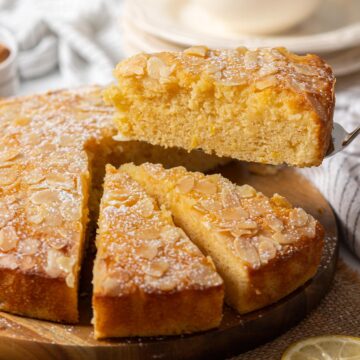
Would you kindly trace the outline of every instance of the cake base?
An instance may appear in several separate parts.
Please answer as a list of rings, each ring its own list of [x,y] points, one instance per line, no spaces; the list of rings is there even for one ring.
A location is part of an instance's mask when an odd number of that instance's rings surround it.
[[[296,206],[302,207],[321,222],[326,231],[324,251],[319,269],[315,277],[297,290],[277,303],[257,311],[241,316],[225,305],[223,321],[218,329],[192,335],[150,338],[132,338],[96,341],[93,336],[93,328],[90,323],[91,316],[90,305],[90,292],[80,297],[80,308],[81,320],[79,325],[64,325],[38,320],[34,320],[0,312],[0,349],[1,359],[22,359],[35,357],[40,360],[49,358],[56,359],[123,358],[130,359],[158,358],[187,359],[211,359],[228,357],[246,351],[279,335],[297,323],[316,307],[329,289],[334,276],[338,252],[338,234],[335,216],[329,205],[320,193],[308,180],[292,169],[284,169],[274,175],[257,175],[249,173],[242,165],[234,163],[218,169],[223,175],[240,184],[247,183],[269,196],[276,192],[286,197]]]

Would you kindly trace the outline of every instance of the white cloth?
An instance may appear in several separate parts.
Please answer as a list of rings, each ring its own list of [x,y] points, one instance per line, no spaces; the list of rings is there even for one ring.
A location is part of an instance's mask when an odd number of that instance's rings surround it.
[[[7,27],[15,34],[19,47],[19,70],[21,78],[28,79],[43,76],[58,67],[64,79],[67,86],[73,86],[90,83],[106,84],[112,80],[112,70],[117,61],[121,58],[120,34],[117,27],[120,8],[119,3],[113,0],[0,0],[0,25]]]
[[[330,158],[324,160],[323,164],[319,167],[309,168],[300,171],[313,182],[319,189],[330,203],[338,218],[341,227],[342,237],[352,252],[360,258],[360,136],[352,142],[347,149]],[[349,132],[360,126],[360,74],[344,79],[339,79],[336,101],[336,108],[334,117],[334,121],[339,123]]]
[[[58,66],[67,86],[94,83],[105,84],[113,80],[112,71],[115,64],[122,56],[122,46],[118,23],[120,6],[117,0],[0,0],[0,24],[8,27],[14,32],[18,40],[20,52],[19,59],[20,73],[22,77],[27,79],[45,75]],[[347,150],[325,161],[321,167],[301,170],[303,174],[312,180],[328,200],[337,214],[343,229],[344,239],[352,251],[360,258],[360,139],[357,139]],[[347,85],[338,87],[335,120],[341,124],[349,131],[360,125],[360,76],[348,78]]]

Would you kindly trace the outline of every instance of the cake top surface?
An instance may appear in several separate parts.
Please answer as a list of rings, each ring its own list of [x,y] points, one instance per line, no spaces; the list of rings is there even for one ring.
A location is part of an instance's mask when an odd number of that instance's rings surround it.
[[[222,280],[216,272],[211,259],[203,255],[182,230],[174,225],[170,213],[163,208],[159,208],[157,203],[154,199],[147,195],[141,186],[127,175],[107,164],[104,188],[104,195],[102,199],[97,240],[97,256],[95,266],[94,289],[95,293],[103,295],[119,295],[140,289],[147,293],[170,292],[191,289],[205,289],[210,287],[222,285]]]
[[[245,266],[255,269],[267,264],[274,259],[278,259],[290,255],[299,248],[305,246],[315,238],[321,240],[321,226],[313,217],[300,208],[295,208],[283,197],[277,194],[269,198],[248,185],[239,186],[218,174],[207,175],[197,172],[188,172],[184,167],[178,167],[166,170],[160,165],[147,163],[137,167],[131,164],[122,166],[131,174],[140,170],[137,176],[144,176],[144,173],[164,187],[165,191],[174,192],[179,196],[186,199],[192,210],[195,211],[201,222],[211,232],[217,234],[226,245],[230,253],[240,258],[244,261]]]
[[[283,48],[260,48],[251,50],[244,47],[233,49],[212,50],[204,46],[194,46],[181,52],[165,52],[153,54],[139,54],[123,61],[118,64],[115,71],[115,76],[120,77],[134,76],[139,78],[147,75],[151,78],[156,79],[163,83],[170,83],[179,75],[184,83],[196,81],[201,75],[211,79],[221,86],[237,86],[254,85],[255,89],[260,91],[271,87],[278,86],[290,89],[306,97],[317,110],[322,120],[327,120],[332,113],[334,98],[334,87],[335,79],[331,67],[316,55],[309,54],[302,56],[291,53]]]
[[[0,184],[0,267],[40,274],[50,277],[64,277],[69,287],[74,286],[73,270],[76,260],[86,219],[83,214],[86,199],[84,193],[89,180],[88,165],[88,157],[84,149],[99,141],[100,138],[113,135],[112,118],[112,110],[104,105],[100,88],[92,87],[69,91],[57,91],[42,95],[11,99],[0,102]]]

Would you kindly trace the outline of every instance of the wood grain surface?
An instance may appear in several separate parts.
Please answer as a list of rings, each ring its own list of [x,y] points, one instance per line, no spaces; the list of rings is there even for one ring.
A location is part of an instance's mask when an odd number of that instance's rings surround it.
[[[221,173],[239,184],[248,183],[267,195],[277,192],[287,197],[294,205],[302,207],[322,223],[326,231],[325,248],[320,267],[315,277],[299,289],[274,305],[245,315],[240,315],[225,305],[223,321],[218,329],[192,335],[157,338],[138,338],[97,341],[93,339],[93,330],[90,323],[91,315],[90,299],[88,294],[80,294],[81,323],[74,326],[57,324],[49,322],[31,319],[0,312],[0,359],[38,360],[57,359],[61,360],[70,359],[86,360],[97,359],[209,359],[224,358],[247,350],[282,333],[305,317],[320,301],[328,291],[334,275],[338,246],[338,235],[335,217],[329,205],[317,189],[307,180],[292,169],[284,169],[274,175],[257,175],[249,173],[244,165],[234,163],[220,169]]]

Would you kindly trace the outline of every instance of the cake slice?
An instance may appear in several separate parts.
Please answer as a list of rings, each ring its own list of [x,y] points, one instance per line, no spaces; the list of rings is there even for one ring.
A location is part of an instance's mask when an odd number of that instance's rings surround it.
[[[207,176],[197,172],[189,172],[181,167],[166,170],[160,165],[147,163],[140,166],[126,164],[121,167],[121,171],[128,174],[143,186],[145,190],[171,211],[176,225],[180,226],[203,252],[212,258],[218,271],[225,283],[225,296],[227,303],[243,314],[275,302],[302,285],[314,275],[319,264],[322,251],[324,232],[322,226],[310,215],[300,208],[293,208],[286,199],[276,194],[272,198],[268,198],[248,185],[237,186],[218,174]]]
[[[245,48],[229,50],[212,50],[202,46],[196,46],[181,52],[166,52],[154,54],[139,54],[119,63],[115,70],[118,85],[110,87],[105,94],[106,99],[117,108],[116,124],[120,132],[130,139],[141,140],[167,147],[175,146],[190,150],[200,148],[206,152],[241,160],[272,164],[285,163],[301,167],[321,164],[330,144],[334,103],[334,78],[331,68],[316,55],[297,56],[282,48],[249,50]]]
[[[204,256],[180,228],[174,226],[170,213],[163,208],[159,208],[156,201],[145,193],[142,187],[128,175],[107,165],[103,197],[101,202],[98,235],[96,240],[97,252],[94,268],[94,279],[93,301],[95,338],[130,336],[170,335],[205,330],[218,326],[222,317],[223,283],[210,258]]]

